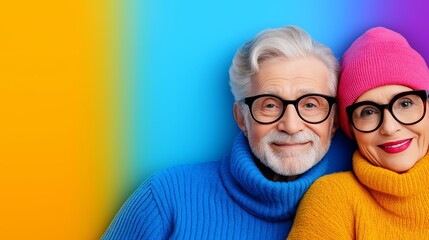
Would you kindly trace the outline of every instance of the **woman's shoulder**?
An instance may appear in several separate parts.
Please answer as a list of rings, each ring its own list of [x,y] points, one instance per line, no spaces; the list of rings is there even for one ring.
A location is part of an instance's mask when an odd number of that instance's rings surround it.
[[[316,195],[318,196],[323,195],[329,198],[336,198],[339,196],[343,196],[345,199],[349,196],[354,196],[358,192],[362,191],[364,187],[360,184],[358,180],[352,171],[348,171],[346,172],[340,172],[326,175],[321,177],[314,182],[308,190],[307,195]]]
[[[353,172],[351,171],[345,171],[343,172],[338,172],[325,175],[316,180],[315,182],[322,182],[325,184],[330,182],[334,183],[347,181],[345,182],[357,182],[357,180]]]
[[[315,181],[303,197],[299,205],[292,230],[288,239],[351,239],[353,230],[353,219],[356,207],[361,199],[356,197],[360,187],[352,171],[348,171],[326,175]]]

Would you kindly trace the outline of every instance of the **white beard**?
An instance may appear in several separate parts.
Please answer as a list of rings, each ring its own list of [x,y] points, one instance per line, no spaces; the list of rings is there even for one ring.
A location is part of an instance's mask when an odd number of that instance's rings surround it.
[[[330,140],[324,147],[322,144],[319,136],[318,136],[313,132],[299,132],[293,135],[292,135],[274,130],[264,136],[261,142],[255,142],[252,137],[252,134],[248,134],[249,144],[254,155],[266,166],[276,173],[283,176],[294,176],[302,174],[318,163],[326,153],[330,145]],[[278,151],[274,151],[269,145],[274,142],[281,142],[300,143],[309,142],[311,145],[304,151],[300,150]],[[245,123],[248,130],[249,130],[250,125],[247,117]],[[333,129],[331,125],[329,129]]]

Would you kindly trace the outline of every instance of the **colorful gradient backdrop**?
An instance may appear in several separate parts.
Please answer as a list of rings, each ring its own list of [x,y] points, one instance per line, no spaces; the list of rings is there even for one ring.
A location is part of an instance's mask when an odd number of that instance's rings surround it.
[[[283,0],[263,1],[235,0],[202,1],[192,0],[129,1],[109,0],[41,0],[37,1],[6,1],[0,5],[0,178],[1,185],[0,204],[0,239],[98,239],[125,200],[142,181],[155,171],[173,165],[216,160],[228,152],[234,137],[238,131],[232,115],[233,100],[228,87],[228,68],[236,49],[262,29],[291,25],[301,26],[316,39],[333,48],[335,54],[339,59],[352,41],[370,27],[385,26],[402,33],[428,62],[429,58],[429,3],[424,0],[389,0],[333,1]]]

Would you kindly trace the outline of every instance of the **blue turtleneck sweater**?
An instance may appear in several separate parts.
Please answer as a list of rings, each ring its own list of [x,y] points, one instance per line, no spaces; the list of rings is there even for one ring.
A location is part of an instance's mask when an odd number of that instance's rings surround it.
[[[255,164],[246,138],[241,132],[235,139],[230,156],[224,157],[221,161],[174,167],[156,173],[140,186],[137,190],[127,201],[118,213],[101,239],[228,239],[285,239],[292,225],[298,203],[311,184],[322,175],[333,172],[351,169],[351,162],[341,162],[341,159],[350,159],[355,146],[344,146],[341,139],[333,140],[333,145],[326,156],[315,166],[301,176],[296,180],[288,182],[274,182],[266,179]]]

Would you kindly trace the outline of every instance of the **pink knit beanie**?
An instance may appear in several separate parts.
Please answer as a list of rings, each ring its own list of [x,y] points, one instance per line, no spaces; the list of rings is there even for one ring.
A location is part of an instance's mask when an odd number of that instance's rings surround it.
[[[350,138],[353,138],[349,127],[349,123],[345,108],[354,103],[357,98],[367,91],[371,89],[386,85],[403,85],[411,88],[415,90],[429,90],[429,71],[424,59],[410,46],[405,38],[398,33],[382,27],[377,27],[369,30],[357,39],[354,42],[345,53],[342,60],[342,69],[338,89],[338,101],[340,117],[340,123],[343,130]]]

